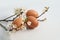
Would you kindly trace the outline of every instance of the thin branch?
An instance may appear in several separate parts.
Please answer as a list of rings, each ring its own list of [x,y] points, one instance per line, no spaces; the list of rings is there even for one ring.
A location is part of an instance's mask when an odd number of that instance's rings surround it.
[[[47,12],[49,8],[50,7],[45,7],[45,8],[41,15],[40,14],[37,18],[41,17],[44,13],[45,15],[45,12]]]
[[[7,32],[7,28],[3,25],[0,23],[0,26],[6,30]]]
[[[7,19],[12,17],[16,15],[15,13],[14,15],[12,15],[2,20],[7,20]]]
[[[1,21],[14,21],[12,20],[0,20]]]
[[[41,20],[39,19],[37,20],[42,22],[48,19],[45,18]]]

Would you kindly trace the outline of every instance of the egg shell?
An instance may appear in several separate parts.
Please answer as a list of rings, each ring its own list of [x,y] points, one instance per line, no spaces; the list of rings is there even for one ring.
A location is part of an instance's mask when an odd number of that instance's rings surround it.
[[[20,27],[22,23],[22,18],[20,17],[21,18],[17,18],[11,23],[15,25],[17,26],[15,27]]]
[[[38,12],[34,10],[30,9],[32,10],[29,10],[26,12],[26,16],[31,16],[38,17]]]
[[[32,29],[36,28],[38,26],[38,22],[36,18],[32,16],[28,16],[28,21],[26,22],[30,21],[31,23],[31,25],[28,25],[27,23],[27,28]]]

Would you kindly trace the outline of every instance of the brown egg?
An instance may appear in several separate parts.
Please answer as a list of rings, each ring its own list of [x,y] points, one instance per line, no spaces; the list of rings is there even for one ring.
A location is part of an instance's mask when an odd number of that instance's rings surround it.
[[[32,10],[28,10],[26,14],[26,16],[31,16],[38,17],[38,12],[34,10],[30,9]]]
[[[28,16],[27,21],[28,19],[27,24],[27,28],[32,29],[36,28],[38,26],[38,22],[36,18],[32,16]]]
[[[20,27],[22,23],[22,18],[20,17],[21,18],[17,18],[11,23],[15,25],[17,26],[15,27]]]

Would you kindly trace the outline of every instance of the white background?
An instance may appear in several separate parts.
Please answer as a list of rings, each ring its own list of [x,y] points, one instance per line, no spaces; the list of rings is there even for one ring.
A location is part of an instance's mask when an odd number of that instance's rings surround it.
[[[31,30],[27,31],[21,31],[11,35],[12,40],[60,40],[60,1],[58,0],[0,0],[0,19],[3,19],[13,14],[14,14],[14,8],[19,8],[23,7],[29,9],[36,9],[34,10],[38,11],[38,12],[40,15],[42,11],[45,6],[49,6],[50,7],[47,13],[41,17],[41,19],[46,17],[48,19],[44,22],[40,22],[39,26],[37,26],[39,27],[35,29],[30,31]],[[3,30],[0,28],[0,40],[6,40],[5,36],[6,38],[6,36]],[[4,22],[1,22],[5,25],[8,25]]]

